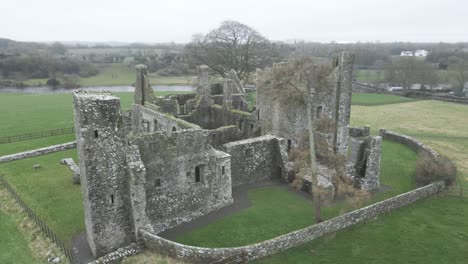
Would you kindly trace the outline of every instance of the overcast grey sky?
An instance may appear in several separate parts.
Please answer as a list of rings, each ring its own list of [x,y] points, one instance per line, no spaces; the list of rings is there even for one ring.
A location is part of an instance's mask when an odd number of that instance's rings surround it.
[[[373,41],[455,42],[468,40],[468,1],[462,0],[291,0],[156,0],[0,0],[0,37],[24,41],[111,41],[134,42],[189,42],[193,33],[205,33],[218,26],[221,21],[229,19],[237,20],[254,28],[269,39],[276,40],[290,40],[294,39],[323,42],[336,41],[340,42]]]

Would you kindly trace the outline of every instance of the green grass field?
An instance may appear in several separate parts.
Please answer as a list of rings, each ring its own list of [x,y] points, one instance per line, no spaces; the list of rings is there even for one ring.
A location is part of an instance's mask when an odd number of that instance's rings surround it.
[[[379,216],[376,220],[359,224],[335,233],[254,263],[276,264],[289,263],[301,264],[316,263],[390,263],[466,263],[468,255],[468,226],[465,219],[468,214],[468,199],[453,197],[437,197],[420,201],[387,214]]]
[[[18,229],[14,221],[11,216],[0,210],[0,248],[3,250],[0,250],[0,263],[5,264],[21,264],[44,263],[36,260],[32,257],[32,253],[28,246],[27,242]]]
[[[432,147],[440,153],[448,157],[456,163],[458,170],[461,183],[466,185],[468,177],[468,105],[456,104],[437,101],[416,101],[402,104],[384,104],[370,107],[357,105],[352,105],[351,124],[356,126],[363,125],[370,125],[374,134],[377,134],[379,128],[385,128],[413,136]]]
[[[57,234],[64,241],[70,241],[72,236],[84,230],[84,222],[81,193],[79,185],[73,185],[71,178],[72,174],[68,167],[59,163],[60,159],[72,157],[77,160],[76,148],[72,150],[64,151],[32,158],[9,162],[10,163],[0,164],[0,171],[21,197]],[[31,167],[35,164],[41,164],[41,169],[35,170]]]
[[[376,82],[380,82],[384,81],[385,77],[384,75],[384,71],[370,70],[357,70],[355,75],[356,81],[361,82],[371,83]]]
[[[0,93],[0,121],[0,137],[61,128],[73,127],[73,99],[71,93],[43,94]],[[113,93],[121,98],[121,105],[122,109],[129,109],[133,101],[133,93]],[[156,92],[155,95],[162,96],[171,94],[186,93],[184,92]]]
[[[124,63],[113,63],[111,64],[98,64],[97,66],[100,72],[94,76],[79,79],[79,85],[84,87],[89,86],[127,86],[131,85],[135,82],[136,74],[135,68]],[[151,73],[150,78],[151,85],[166,85],[170,86],[175,85],[193,85],[195,78],[194,76],[159,76]],[[47,79],[31,79],[24,82],[30,86],[46,85]]]
[[[390,104],[397,104],[409,102],[413,102],[416,100],[410,98],[392,95],[386,94],[371,94],[359,93],[355,93],[352,97],[352,105],[367,106],[374,106]]]

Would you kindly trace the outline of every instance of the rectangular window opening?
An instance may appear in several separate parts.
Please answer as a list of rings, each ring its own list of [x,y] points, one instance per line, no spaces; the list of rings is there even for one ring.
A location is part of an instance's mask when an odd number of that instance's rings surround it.
[[[202,181],[203,173],[203,169],[204,165],[199,165],[195,167],[195,182],[197,183]]]
[[[245,150],[245,157],[248,158],[252,157],[252,150],[253,149],[249,148]]]
[[[114,204],[114,196],[112,193],[110,196],[110,200],[111,204]]]
[[[94,137],[97,138],[98,138],[98,130],[94,130]]]
[[[222,166],[222,175],[226,174],[225,173],[225,166]]]
[[[161,179],[157,178],[156,180],[155,178],[155,187],[160,187],[161,185]]]

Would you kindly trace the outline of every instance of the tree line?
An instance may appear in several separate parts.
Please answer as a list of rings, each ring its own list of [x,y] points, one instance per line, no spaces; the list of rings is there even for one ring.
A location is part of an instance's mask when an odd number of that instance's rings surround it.
[[[92,64],[88,62],[70,57],[65,56],[66,48],[63,44],[57,43],[49,45],[34,43],[26,43],[18,42],[2,39],[0,42],[0,72],[2,79],[13,79],[19,81],[34,78],[43,78],[54,79],[59,76],[68,75],[76,75],[82,77],[86,77],[98,74],[98,69]]]

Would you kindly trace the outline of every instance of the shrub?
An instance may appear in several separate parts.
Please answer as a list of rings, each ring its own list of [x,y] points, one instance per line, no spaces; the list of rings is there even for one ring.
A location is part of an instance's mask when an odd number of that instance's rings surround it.
[[[53,78],[49,79],[48,79],[46,83],[47,86],[54,87],[54,88],[60,85],[60,83],[57,79]]]
[[[447,186],[453,184],[454,180],[455,182],[457,172],[456,167],[447,157],[441,156],[433,157],[428,155],[427,153],[421,152],[418,156],[416,167],[416,184],[419,186],[424,186],[429,184],[435,181],[439,181],[443,180]]]

